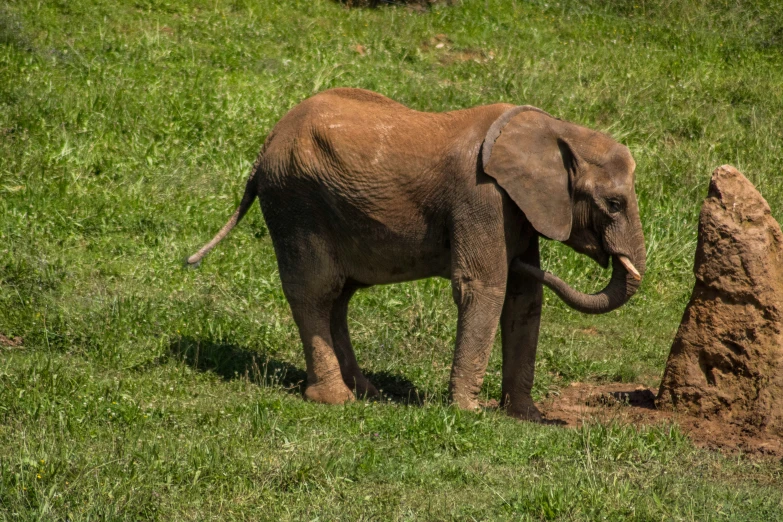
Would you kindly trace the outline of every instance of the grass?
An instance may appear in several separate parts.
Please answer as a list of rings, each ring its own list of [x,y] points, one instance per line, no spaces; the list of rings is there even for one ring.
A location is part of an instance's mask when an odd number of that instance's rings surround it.
[[[182,270],[180,261],[211,237],[237,205],[245,178],[265,135],[286,111],[312,93],[338,85],[371,88],[420,110],[446,110],[499,101],[533,104],[564,118],[609,132],[630,147],[637,161],[638,189],[648,247],[648,272],[639,295],[617,312],[591,318],[569,310],[547,292],[534,393],[540,398],[575,381],[627,381],[656,385],[691,287],[698,210],[713,168],[731,162],[759,186],[778,219],[783,218],[783,29],[777,2],[708,0],[465,1],[420,12],[394,6],[353,10],[331,1],[11,0],[0,10],[0,334],[23,337],[23,349],[0,349],[0,520],[161,519],[362,520],[593,520],[783,520],[783,470],[780,463],[698,450],[674,425],[639,428],[594,424],[573,431],[513,421],[494,411],[462,413],[444,403],[457,317],[446,281],[429,280],[369,289],[355,297],[349,319],[360,363],[392,400],[330,408],[304,402],[299,395],[304,363],[295,327],[280,288],[272,247],[258,207],[197,270]],[[598,288],[608,276],[590,262],[557,245],[545,245],[545,266],[582,289]],[[487,398],[500,395],[500,356],[495,347],[483,392]]]

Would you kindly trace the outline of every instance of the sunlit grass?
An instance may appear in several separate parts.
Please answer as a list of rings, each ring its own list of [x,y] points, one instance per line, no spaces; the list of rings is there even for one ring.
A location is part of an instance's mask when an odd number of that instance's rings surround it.
[[[398,7],[351,10],[331,1],[17,1],[0,8],[0,334],[24,337],[23,349],[0,349],[0,519],[361,519],[690,519],[773,520],[781,517],[781,465],[697,451],[675,426],[633,428],[592,424],[578,431],[515,422],[496,412],[463,413],[444,405],[457,318],[447,281],[433,280],[374,288],[357,294],[348,317],[360,362],[374,381],[401,402],[357,403],[340,409],[305,403],[298,394],[304,366],[299,340],[279,283],[273,251],[258,207],[196,270],[183,270],[181,260],[209,239],[235,208],[254,157],[274,123],[301,99],[332,86],[371,88],[419,110],[449,110],[498,101],[533,104],[561,117],[610,133],[629,146],[637,162],[637,184],[648,249],[648,271],[640,293],[619,311],[596,317],[574,313],[547,292],[534,393],[540,398],[574,381],[633,381],[656,385],[689,292],[698,212],[712,169],[726,162],[736,165],[760,188],[778,218],[783,218],[783,89],[783,28],[775,2],[601,1],[532,2],[468,1],[420,12]],[[561,245],[545,245],[544,265],[581,289],[600,288],[608,274]],[[499,397],[501,356],[494,349],[483,396]]]

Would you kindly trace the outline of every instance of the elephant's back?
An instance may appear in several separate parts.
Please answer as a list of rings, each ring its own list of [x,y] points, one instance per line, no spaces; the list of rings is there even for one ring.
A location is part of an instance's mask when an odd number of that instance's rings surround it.
[[[267,164],[271,182],[280,181],[287,177],[312,177],[322,179],[344,174],[350,175],[360,171],[366,173],[383,175],[375,169],[385,170],[381,161],[388,161],[398,152],[415,150],[423,145],[407,137],[423,126],[430,126],[438,115],[415,111],[378,93],[361,89],[338,88],[325,91],[305,100],[293,108],[277,123],[264,146],[263,157]]]
[[[465,200],[477,183],[477,161],[480,147],[487,128],[507,108],[503,104],[439,113],[416,111],[379,94],[367,90],[342,88],[325,91],[302,102],[284,116],[269,135],[259,158],[262,173],[258,178],[258,192],[263,202],[265,193],[288,194],[288,204],[311,208],[316,204],[334,211],[342,209],[356,211],[370,219],[393,226],[451,206],[452,199]]]
[[[404,109],[411,110],[402,104],[383,95],[369,90],[357,88],[347,88],[341,87],[327,90],[317,94],[303,101],[296,107],[305,106],[312,104],[347,103],[356,102],[364,104],[372,104],[392,107],[397,110]]]

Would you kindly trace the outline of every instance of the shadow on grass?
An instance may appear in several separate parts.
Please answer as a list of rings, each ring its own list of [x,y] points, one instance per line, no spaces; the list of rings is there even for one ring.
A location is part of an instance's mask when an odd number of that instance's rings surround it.
[[[301,395],[304,391],[307,376],[306,372],[290,363],[270,358],[262,352],[253,351],[230,343],[220,343],[190,338],[181,338],[171,343],[169,350],[170,356],[187,364],[197,370],[213,372],[225,380],[244,379],[260,386],[282,388],[290,393]],[[383,400],[404,404],[420,405],[424,403],[424,394],[409,380],[401,376],[386,371],[376,372],[366,372],[368,378],[383,394]]]
[[[396,374],[386,371],[373,372],[368,370],[365,375],[382,394],[382,400],[403,404],[418,405],[423,405],[427,395],[420,390],[408,379]]]
[[[641,408],[654,410],[657,409],[655,403],[655,395],[650,389],[645,389],[641,390],[633,390],[626,392],[623,391],[610,393],[612,398],[619,403],[626,404]]]
[[[5,44],[13,46],[24,51],[33,51],[31,43],[22,24],[21,19],[7,7],[3,6],[0,9],[0,44]]]
[[[289,363],[268,357],[262,352],[258,352],[228,343],[218,343],[190,338],[181,338],[171,343],[169,350],[171,356],[200,371],[211,371],[225,380],[244,379],[260,386],[282,388],[290,393],[303,394],[306,378],[306,372]]]
[[[411,8],[415,10],[422,11],[429,9],[433,5],[439,3],[453,6],[456,0],[334,0],[338,3],[342,4],[346,7],[351,8],[378,8],[384,6],[394,6]]]

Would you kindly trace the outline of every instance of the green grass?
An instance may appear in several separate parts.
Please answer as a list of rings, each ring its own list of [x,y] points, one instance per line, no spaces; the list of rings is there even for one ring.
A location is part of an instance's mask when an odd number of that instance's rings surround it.
[[[268,131],[289,108],[315,92],[334,86],[368,87],[421,110],[447,110],[500,101],[533,104],[561,117],[609,132],[632,149],[650,265],[641,292],[623,309],[598,317],[580,316],[547,292],[534,392],[539,398],[574,381],[633,381],[656,385],[691,287],[698,210],[713,168],[731,162],[757,184],[779,220],[783,213],[783,28],[779,3],[772,0],[527,1],[471,0],[418,12],[399,7],[351,10],[331,1],[173,0],[10,0],[0,10],[0,334],[24,337],[24,349],[0,349],[0,520],[172,519],[351,520],[592,520],[783,520],[783,469],[779,462],[699,451],[675,426],[631,427],[591,424],[577,431],[513,421],[494,411],[462,413],[444,403],[457,317],[446,281],[432,280],[375,288],[357,295],[349,316],[360,363],[393,400],[333,407],[305,403],[299,396],[304,363],[295,327],[281,291],[271,244],[258,207],[197,270],[182,270],[181,260],[208,240],[236,207],[251,164]],[[582,289],[599,288],[608,275],[560,245],[545,246],[545,266]],[[486,398],[499,396],[500,357],[496,346],[485,383]]]

